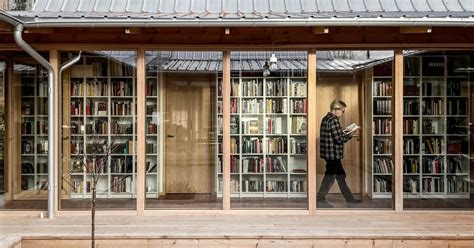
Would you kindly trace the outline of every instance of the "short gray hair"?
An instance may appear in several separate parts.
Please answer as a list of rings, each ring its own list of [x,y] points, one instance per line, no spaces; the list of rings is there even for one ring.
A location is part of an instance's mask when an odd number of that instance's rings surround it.
[[[333,100],[330,106],[331,110],[344,108],[348,106],[341,100],[336,99],[334,100]]]

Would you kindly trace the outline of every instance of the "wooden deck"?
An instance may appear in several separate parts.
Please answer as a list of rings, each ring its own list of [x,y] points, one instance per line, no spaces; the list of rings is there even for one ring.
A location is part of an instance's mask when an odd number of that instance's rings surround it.
[[[115,211],[99,212],[96,226],[99,247],[207,247],[211,246],[218,247],[340,247],[474,247],[474,213],[468,212],[459,213],[441,212],[410,212],[402,213],[375,211],[346,212],[342,211],[323,211],[309,217],[307,211],[293,212],[295,211],[233,211],[229,213],[206,211],[147,211],[145,216],[138,216],[132,211],[115,212]],[[4,212],[0,213],[1,247],[31,247],[90,247],[89,235],[90,227],[90,219],[87,212],[61,212],[54,220],[40,219],[38,212],[20,213]]]

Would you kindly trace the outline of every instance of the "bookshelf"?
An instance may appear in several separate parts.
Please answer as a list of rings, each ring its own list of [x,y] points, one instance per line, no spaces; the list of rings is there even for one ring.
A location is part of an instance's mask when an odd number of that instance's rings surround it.
[[[307,188],[306,155],[306,78],[285,76],[279,77],[249,77],[234,73],[231,77],[231,114],[230,119],[231,146],[230,151],[231,197],[306,197]],[[217,125],[219,146],[216,156],[217,189],[218,195],[222,196],[222,93],[221,89],[222,81],[218,78],[217,96],[217,103],[218,116]]]
[[[73,66],[70,73],[69,86],[70,92],[63,92],[70,95],[70,138],[66,141],[70,143],[70,192],[71,198],[86,198],[91,196],[91,180],[87,171],[82,167],[81,160],[88,166],[99,166],[96,158],[108,154],[107,164],[103,168],[97,185],[97,196],[104,198],[128,198],[135,197],[136,191],[136,153],[135,149],[136,137],[136,82],[135,71],[133,67],[112,59],[90,55],[92,56],[84,56],[80,63]],[[107,152],[107,144],[115,147],[113,151]]]
[[[47,88],[48,84],[48,75],[47,71],[37,65],[30,65],[33,70],[26,70],[21,72],[21,157],[20,171],[21,179],[20,187],[21,191],[30,191],[47,190],[48,186],[48,168],[47,164],[48,158],[48,92]]]
[[[146,157],[145,162],[146,160],[146,182],[145,189],[147,198],[158,198],[161,191],[163,191],[161,182],[163,182],[162,171],[162,146],[163,142],[162,133],[162,125],[159,123],[162,118],[163,109],[162,96],[162,82],[163,82],[161,73],[157,73],[156,71],[147,71],[146,80]]]
[[[404,80],[403,131],[404,152],[403,161],[403,178],[404,196],[408,198],[458,198],[469,197],[470,165],[469,157],[470,145],[469,122],[470,122],[469,95],[470,89],[468,73],[456,72],[455,67],[469,65],[469,56],[441,55],[430,55],[428,56],[411,56],[405,58]],[[374,197],[391,197],[391,158],[387,155],[386,161],[390,161],[390,169],[386,175],[380,173],[379,156],[376,152],[377,140],[383,134],[377,129],[381,127],[380,118],[374,110],[373,122],[373,193]],[[382,96],[376,92],[381,78],[374,74],[373,81],[373,100],[374,104],[385,97],[390,100],[390,96]],[[391,115],[390,110],[386,113]],[[391,137],[390,130],[388,134]]]

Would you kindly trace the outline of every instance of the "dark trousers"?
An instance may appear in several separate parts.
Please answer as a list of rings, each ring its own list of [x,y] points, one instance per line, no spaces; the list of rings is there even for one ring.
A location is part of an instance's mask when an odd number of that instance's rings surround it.
[[[320,187],[317,198],[320,200],[324,200],[328,192],[333,184],[336,179],[340,189],[344,197],[347,202],[354,200],[353,196],[349,188],[346,183],[346,174],[344,170],[340,158],[335,160],[326,160],[326,172]]]

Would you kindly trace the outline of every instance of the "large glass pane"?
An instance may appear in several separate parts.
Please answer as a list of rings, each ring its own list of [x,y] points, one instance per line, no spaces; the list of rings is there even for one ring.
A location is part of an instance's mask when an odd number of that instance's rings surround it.
[[[473,53],[468,51],[448,52],[417,52],[404,58],[405,69],[404,82],[404,140],[412,148],[404,155],[404,179],[403,183],[404,193],[404,207],[408,209],[472,209],[474,205],[474,199],[472,195],[472,167],[471,124],[473,120],[471,108],[472,104],[473,90],[472,83]]]
[[[136,152],[135,148],[136,138],[136,52],[118,51],[95,51],[83,53],[81,60],[63,73],[62,80],[62,134],[62,193],[61,209],[86,209],[90,207],[90,200],[94,186],[97,190],[97,208],[136,208]],[[75,56],[78,52],[63,52],[60,59],[65,62]]]
[[[4,203],[3,209],[36,210],[45,210],[47,206],[48,172],[47,162],[48,151],[47,147],[48,143],[47,136],[48,132],[47,127],[47,107],[48,101],[47,91],[42,90],[47,86],[48,76],[47,70],[42,67],[30,57],[23,53],[17,53],[12,64],[3,64],[2,73],[2,100],[3,98],[3,80],[10,78],[12,83],[8,85],[9,97],[10,104],[9,107],[13,108],[9,118],[15,122],[11,124],[11,133],[15,135],[10,140],[18,149],[11,157],[9,164],[14,167],[5,167],[4,175],[13,175],[6,179],[5,181],[12,182],[4,190],[10,200]],[[2,110],[0,132],[3,140],[4,133],[3,112],[3,100],[0,105]],[[0,167],[3,167],[3,142],[2,140],[0,148],[2,164]],[[48,58],[48,53],[41,53],[43,57]],[[6,66],[14,66],[12,70]],[[7,73],[13,70],[13,74]]]
[[[222,199],[218,192],[222,176],[218,160],[217,140],[222,137],[217,135],[218,121],[218,109],[222,108],[218,103],[218,93],[217,82],[222,79],[222,52],[174,51],[148,51],[146,55],[146,180],[146,209],[222,209]]]
[[[317,162],[317,183],[318,187],[317,200],[317,209],[350,208],[392,208],[392,157],[392,120],[391,116],[392,90],[392,51],[318,51],[317,56],[317,100],[318,106],[317,115],[319,132]],[[345,129],[353,123],[361,128],[348,135]],[[335,187],[336,182],[339,187]]]
[[[237,209],[246,208],[280,208],[307,209],[307,123],[306,119],[307,107],[306,103],[307,77],[307,52],[231,52],[231,82],[221,82],[231,84],[231,208]],[[222,160],[222,155],[218,155],[218,159]]]

